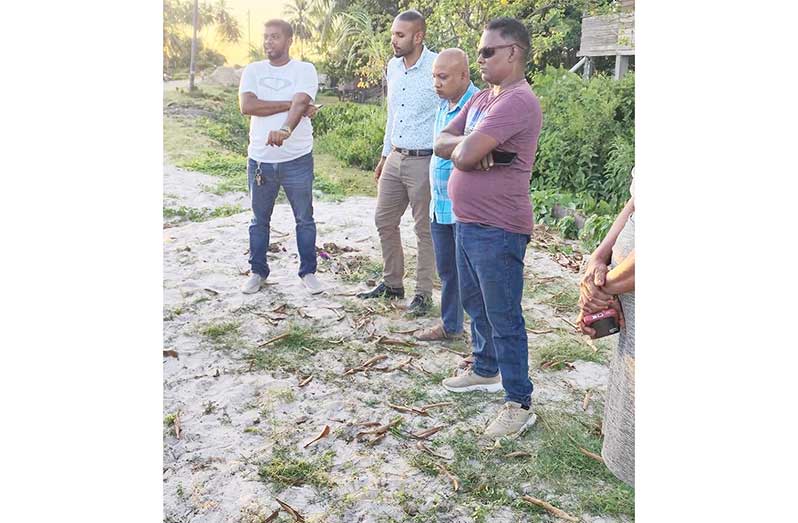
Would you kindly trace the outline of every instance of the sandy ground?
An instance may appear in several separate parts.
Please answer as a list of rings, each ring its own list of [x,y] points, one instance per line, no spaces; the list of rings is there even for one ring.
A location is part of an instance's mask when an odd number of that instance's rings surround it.
[[[391,372],[362,372],[343,377],[345,370],[379,353],[389,357],[380,364],[394,367],[409,358],[400,348],[375,344],[380,335],[409,340],[407,335],[392,332],[428,325],[433,319],[412,320],[388,306],[378,303],[367,309],[350,295],[366,286],[347,284],[328,270],[318,275],[330,288],[324,295],[313,297],[304,289],[296,274],[298,267],[293,218],[288,204],[277,204],[272,220],[272,242],[279,244],[278,252],[270,253],[270,286],[255,295],[243,295],[239,290],[247,270],[249,212],[198,223],[183,223],[164,228],[164,350],[176,350],[178,358],[163,356],[164,415],[179,412],[180,438],[172,426],[164,426],[163,478],[165,522],[261,522],[277,508],[276,497],[296,508],[308,521],[347,522],[407,521],[411,514],[436,510],[434,521],[472,522],[472,510],[458,505],[452,497],[452,486],[444,476],[432,477],[409,465],[416,443],[389,435],[373,446],[355,439],[361,422],[387,423],[398,415],[404,418],[403,430],[412,431],[445,424],[450,431],[457,427],[483,427],[502,403],[502,394],[477,394],[485,406],[469,419],[461,419],[444,409],[436,409],[427,417],[403,414],[385,405],[388,391],[424,386],[430,401],[451,401],[452,397],[415,367]],[[373,222],[374,198],[356,197],[339,203],[315,201],[319,246],[328,242],[357,250],[353,253],[380,260],[378,237]],[[257,345],[288,330],[289,323],[309,327],[314,335],[338,342],[302,362],[318,370],[309,385],[298,387],[303,376],[280,369],[252,370],[245,356]],[[574,369],[547,373],[530,366],[535,389],[533,404],[576,410],[587,389],[602,394],[608,370],[600,364],[576,361]],[[268,462],[278,444],[311,461],[331,451],[333,487],[294,486],[280,487],[258,478],[259,465]],[[203,191],[203,186],[213,186],[218,179],[166,166],[164,180],[165,206],[211,207],[236,203],[247,209],[246,194],[218,196]],[[423,352],[413,363],[428,373],[449,373],[461,358],[451,350],[466,352],[465,341],[449,345],[419,344]],[[549,255],[529,249],[526,261],[529,275],[546,278],[562,278],[575,284],[578,275],[561,267]],[[235,321],[239,332],[222,346],[200,333],[204,326]],[[530,315],[551,322],[561,321],[544,305],[525,300],[524,307]],[[487,519],[496,522],[531,521],[528,514],[501,509]],[[403,241],[411,258],[416,245],[408,212],[402,222]],[[330,435],[308,448],[302,447],[328,425]],[[518,493],[536,493],[535,484],[518,485]],[[581,515],[584,521],[597,523],[617,520]],[[406,290],[412,291],[412,277],[406,279]]]

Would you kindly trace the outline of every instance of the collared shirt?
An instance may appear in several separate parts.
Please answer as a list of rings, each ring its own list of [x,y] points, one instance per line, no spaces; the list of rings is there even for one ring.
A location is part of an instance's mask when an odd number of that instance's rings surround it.
[[[456,217],[452,210],[452,203],[448,195],[447,186],[453,165],[452,161],[433,155],[430,164],[430,184],[431,190],[430,213],[430,219],[440,224],[454,224]],[[479,89],[471,82],[466,91],[454,107],[449,109],[449,100],[440,100],[434,124],[434,138],[437,138],[440,133],[461,110],[466,103]]]
[[[432,66],[437,54],[424,47],[420,56],[416,63],[408,69],[405,66],[403,57],[395,57],[390,60],[387,67],[388,104],[388,116],[384,139],[382,155],[387,156],[394,147],[416,150],[433,148],[433,130],[435,115],[439,99],[433,87]]]

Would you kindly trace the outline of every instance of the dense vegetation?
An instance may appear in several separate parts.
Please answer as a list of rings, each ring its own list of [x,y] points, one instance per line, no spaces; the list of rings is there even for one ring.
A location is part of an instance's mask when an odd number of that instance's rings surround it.
[[[587,219],[580,236],[587,248],[593,248],[603,236],[629,195],[630,172],[634,162],[634,74],[629,74],[619,82],[602,75],[585,82],[579,75],[551,67],[533,77],[533,87],[541,102],[544,118],[532,181],[531,189],[537,221],[554,224],[553,208],[557,204]],[[318,150],[330,153],[350,165],[372,170],[380,155],[386,119],[385,109],[381,105],[342,103],[323,108],[314,121]],[[564,236],[576,239],[578,231],[573,217],[557,223]]]
[[[290,0],[284,15],[295,27],[294,53],[313,60],[319,71],[327,76],[328,87],[343,81],[366,87],[380,84],[390,52],[390,25],[395,15],[407,8],[416,8],[426,16],[428,24],[426,43],[433,50],[457,46],[468,52],[476,85],[484,87],[475,67],[478,39],[485,22],[497,16],[514,16],[530,27],[533,48],[527,67],[529,80],[542,104],[544,119],[531,186],[536,221],[557,226],[564,237],[581,239],[585,247],[591,250],[603,236],[629,195],[630,170],[634,164],[634,73],[630,73],[620,81],[613,81],[606,73],[612,64],[611,59],[597,60],[599,74],[585,82],[579,75],[567,71],[577,60],[582,15],[606,13],[619,8],[614,0],[416,0]],[[315,118],[316,151],[334,156],[349,166],[371,171],[378,160],[386,117],[383,104],[329,104]],[[187,65],[185,31],[190,18],[189,2],[185,0],[165,1],[164,32],[164,59],[170,68]],[[230,152],[246,154],[247,120],[238,113],[236,100],[231,96],[214,118],[205,122],[207,132]],[[234,41],[241,35],[223,2],[200,4],[200,24],[215,28],[220,37]],[[200,51],[200,62],[219,61],[210,51]],[[570,215],[557,221],[555,208]],[[251,49],[252,59],[262,58],[262,51]],[[206,158],[208,164],[218,163],[220,158]]]

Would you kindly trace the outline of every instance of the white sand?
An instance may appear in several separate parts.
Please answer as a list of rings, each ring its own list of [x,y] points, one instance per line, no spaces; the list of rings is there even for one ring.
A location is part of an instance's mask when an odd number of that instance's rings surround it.
[[[366,421],[387,422],[399,414],[406,420],[403,429],[414,430],[445,424],[444,435],[456,429],[483,427],[501,404],[502,394],[474,395],[475,400],[486,401],[486,408],[471,419],[452,418],[451,410],[436,408],[428,418],[399,413],[385,405],[387,391],[412,386],[419,371],[359,374],[329,382],[316,378],[304,388],[297,387],[299,377],[282,371],[250,371],[243,357],[249,348],[286,330],[288,321],[313,327],[315,335],[330,339],[342,338],[350,345],[336,345],[314,357],[319,370],[337,373],[377,352],[390,355],[386,365],[396,365],[409,356],[379,348],[366,339],[370,330],[402,340],[410,337],[388,332],[430,324],[432,319],[406,320],[400,312],[372,316],[372,323],[355,330],[349,317],[339,322],[338,315],[356,299],[333,294],[365,289],[365,285],[347,285],[330,273],[319,273],[320,280],[336,288],[325,296],[310,297],[296,275],[298,265],[292,212],[287,204],[277,204],[272,220],[272,242],[279,242],[287,251],[269,255],[272,285],[254,295],[243,295],[238,289],[246,277],[249,212],[200,223],[186,223],[164,229],[164,314],[164,348],[178,351],[179,358],[163,358],[164,414],[180,411],[181,438],[177,439],[172,428],[164,428],[163,468],[165,521],[198,522],[261,521],[277,507],[275,496],[295,507],[309,521],[350,522],[402,521],[411,518],[407,511],[437,512],[437,522],[472,522],[473,507],[459,506],[445,477],[432,477],[409,465],[417,450],[414,442],[389,435],[373,448],[351,438],[358,429],[352,423]],[[358,197],[340,203],[314,202],[319,247],[327,241],[357,249],[358,253],[379,260],[378,238],[373,222],[374,198]],[[533,404],[576,412],[588,387],[599,399],[606,380],[606,367],[578,361],[575,370],[555,372],[531,371],[534,385]],[[269,460],[277,443],[290,446],[295,455],[312,459],[333,450],[331,477],[336,486],[322,490],[308,485],[283,489],[258,479],[258,465]],[[204,192],[201,187],[214,184],[218,179],[165,166],[165,206],[213,207],[232,202],[247,208],[246,195],[232,194],[221,197]],[[199,332],[204,325],[234,320],[240,323],[237,348],[220,349]],[[538,276],[557,276],[577,284],[577,275],[563,269],[546,254],[528,250],[528,271]],[[422,345],[424,356],[416,361],[429,372],[448,372],[460,359],[436,345]],[[547,306],[524,301],[529,315],[549,320],[553,326],[562,326]],[[415,241],[409,212],[401,224],[406,253],[414,257]],[[291,316],[273,325],[255,313],[265,313],[287,303]],[[528,514],[502,508],[488,521],[529,521]],[[438,386],[428,385],[430,402],[449,401],[452,397]],[[305,450],[302,445],[317,435],[326,423],[332,430],[329,436]],[[516,494],[540,492],[534,484],[519,485]],[[406,289],[412,297],[413,273],[406,280]],[[584,515],[584,521],[618,521]],[[448,346],[465,353],[465,342]],[[403,505],[398,501],[402,491],[409,500]],[[444,454],[452,452],[444,447],[436,450]],[[524,439],[534,440],[534,429]]]

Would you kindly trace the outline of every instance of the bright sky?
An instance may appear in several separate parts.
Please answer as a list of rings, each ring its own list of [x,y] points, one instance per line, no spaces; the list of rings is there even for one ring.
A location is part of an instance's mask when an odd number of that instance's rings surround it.
[[[226,58],[229,65],[237,64],[243,66],[249,62],[248,53],[248,37],[253,45],[260,47],[262,42],[262,35],[263,23],[269,19],[282,17],[282,11],[289,0],[226,0],[229,12],[239,21],[242,37],[238,44],[221,43],[213,32],[205,36],[206,40],[210,46],[223,54]],[[249,24],[248,21],[248,10],[249,12]]]

